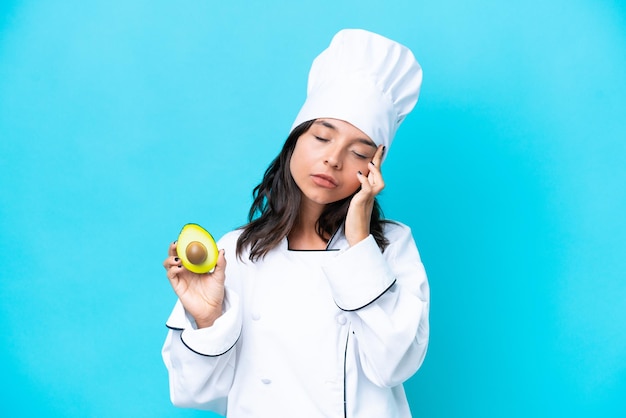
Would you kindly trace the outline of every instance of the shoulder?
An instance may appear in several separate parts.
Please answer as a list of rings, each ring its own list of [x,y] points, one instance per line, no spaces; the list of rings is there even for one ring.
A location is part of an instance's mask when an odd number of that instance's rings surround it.
[[[384,229],[383,229],[385,237],[391,241],[406,236],[411,236],[412,234],[410,227],[400,222],[392,220],[385,220],[384,225]]]
[[[227,250],[232,249],[236,249],[237,241],[243,230],[241,229],[237,229],[227,233],[220,238],[217,243],[218,248],[223,248]]]
[[[389,241],[389,245],[384,252],[385,256],[391,259],[403,259],[420,260],[420,257],[418,249],[410,227],[402,223],[394,221],[388,221],[385,223],[384,232],[385,236]]]

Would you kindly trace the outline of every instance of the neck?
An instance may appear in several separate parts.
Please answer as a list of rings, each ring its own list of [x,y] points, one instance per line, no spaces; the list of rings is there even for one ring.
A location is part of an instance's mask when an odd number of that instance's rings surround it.
[[[318,235],[316,229],[317,222],[325,206],[317,204],[312,202],[308,202],[303,199],[301,205],[298,219],[288,236],[289,248],[296,250],[317,250],[326,248],[328,237],[323,238]]]

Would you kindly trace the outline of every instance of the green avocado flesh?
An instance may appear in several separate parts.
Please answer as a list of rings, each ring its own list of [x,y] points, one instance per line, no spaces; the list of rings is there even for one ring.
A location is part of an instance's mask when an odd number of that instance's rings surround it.
[[[176,248],[177,254],[185,268],[190,271],[201,274],[206,273],[213,269],[217,263],[218,253],[218,249],[215,241],[209,232],[197,224],[185,224],[179,235]]]

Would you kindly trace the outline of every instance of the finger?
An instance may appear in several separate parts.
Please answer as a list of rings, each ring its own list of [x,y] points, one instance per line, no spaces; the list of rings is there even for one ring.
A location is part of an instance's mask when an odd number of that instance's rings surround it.
[[[214,272],[222,272],[225,270],[227,262],[226,261],[225,255],[225,251],[226,250],[222,249],[218,251],[218,257]]]
[[[169,277],[167,278],[173,279],[178,273],[182,271],[182,267],[180,267],[176,265],[172,265],[172,266],[165,267],[166,273],[166,275]]]
[[[171,256],[176,256],[177,254],[176,250],[177,242],[178,241],[175,241],[171,243],[168,250],[168,255]]]
[[[373,157],[372,160],[372,164],[380,170],[381,165],[384,154],[386,147],[382,145],[379,145],[376,152]]]
[[[179,275],[180,274],[182,269],[180,267],[176,266],[172,266],[166,269],[166,275],[170,282],[174,283],[178,282],[180,278]]]
[[[170,256],[165,259],[163,263],[163,266],[167,269],[174,267],[182,267],[182,265],[181,261],[178,257],[174,256]]]
[[[380,145],[368,165],[368,168],[371,174],[372,171],[379,176],[381,175],[381,170],[382,158],[384,154],[385,147],[381,145]]]
[[[367,177],[370,184],[374,187],[381,189],[384,187],[384,182],[382,174],[380,170],[371,162],[369,165],[370,165],[370,169],[369,173]]]
[[[366,192],[368,193],[370,192],[372,187],[371,182],[368,177],[371,175],[371,170],[367,177],[360,171],[357,172],[357,177],[359,181],[361,184],[361,190]]]
[[[377,193],[383,189],[385,185],[380,168],[380,167],[376,165],[374,161],[369,162],[369,173],[367,177],[370,184],[376,193]]]

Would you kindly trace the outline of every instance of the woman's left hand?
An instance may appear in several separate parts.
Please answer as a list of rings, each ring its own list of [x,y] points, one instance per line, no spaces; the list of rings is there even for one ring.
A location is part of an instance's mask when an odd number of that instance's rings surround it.
[[[382,162],[382,158],[384,153],[384,147],[380,144],[371,162],[368,163],[369,169],[367,176],[361,173],[356,173],[361,184],[361,189],[353,196],[348,209],[345,225],[345,236],[350,246],[355,245],[367,237],[370,233],[370,222],[375,198],[385,186],[380,167]]]

